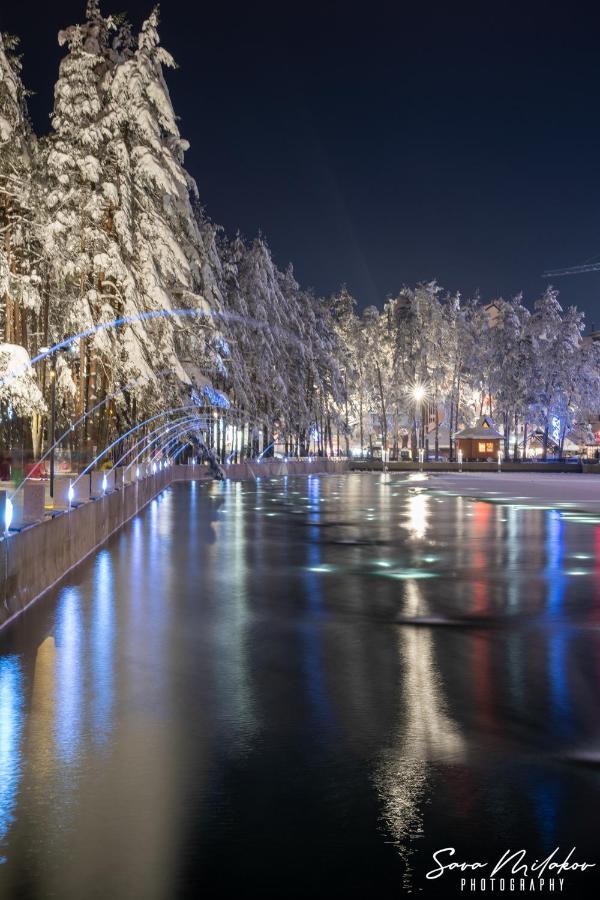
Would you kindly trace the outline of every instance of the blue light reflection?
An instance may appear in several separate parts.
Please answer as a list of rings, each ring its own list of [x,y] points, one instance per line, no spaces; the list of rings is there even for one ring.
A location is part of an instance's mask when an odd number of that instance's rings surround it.
[[[13,820],[13,812],[22,771],[21,758],[21,738],[23,727],[23,679],[20,661],[17,656],[8,656],[0,659],[0,844],[4,843],[8,831]],[[6,862],[5,858],[0,855],[0,862]]]

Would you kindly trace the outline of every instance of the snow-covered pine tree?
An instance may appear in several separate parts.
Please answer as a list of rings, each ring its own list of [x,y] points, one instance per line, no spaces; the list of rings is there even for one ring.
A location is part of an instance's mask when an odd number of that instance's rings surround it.
[[[258,400],[256,388],[254,349],[256,345],[256,329],[249,323],[250,309],[240,278],[244,270],[244,264],[247,248],[239,234],[231,241],[223,234],[218,235],[217,252],[221,262],[223,305],[224,303],[223,332],[226,337],[230,356],[228,390],[239,413],[238,426],[242,433],[237,436],[236,446],[237,458],[242,458],[248,451],[250,441],[249,422],[257,420]]]
[[[110,117],[120,133],[119,155],[127,188],[127,204],[115,221],[115,227],[128,254],[128,266],[134,282],[138,305],[145,311],[167,315],[140,326],[156,368],[172,370],[180,384],[189,385],[198,379],[198,371],[212,371],[216,362],[209,346],[215,330],[211,319],[212,309],[201,293],[202,288],[210,284],[212,304],[219,303],[218,279],[210,277],[212,265],[210,256],[203,253],[203,241],[192,203],[197,194],[196,185],[184,168],[184,153],[189,144],[181,137],[162,68],[175,66],[172,56],[159,45],[158,14],[156,8],[142,26],[136,49],[119,62],[110,83]],[[171,318],[168,312],[183,307],[201,315]]]
[[[0,281],[4,310],[4,337],[7,342],[17,343],[28,348],[28,310],[37,308],[39,301],[38,279],[31,276],[35,254],[33,245],[31,198],[31,179],[35,140],[28,121],[25,101],[26,93],[20,78],[20,61],[14,52],[19,43],[15,37],[0,35],[0,232],[2,236]]]
[[[291,365],[291,348],[294,338],[294,320],[282,294],[278,280],[278,274],[266,242],[260,236],[250,244],[238,259],[238,284],[248,310],[248,323],[240,337],[246,363],[251,373],[255,406],[255,417],[262,423],[264,447],[271,442],[269,438],[276,418],[289,417],[289,386],[288,379],[298,377]]]
[[[106,166],[114,137],[107,115],[107,93],[114,68],[110,52],[109,37],[114,23],[102,16],[97,0],[88,0],[85,23],[67,28],[59,33],[59,43],[69,48],[60,65],[51,120],[52,131],[45,148],[47,225],[45,231],[45,251],[51,267],[50,339],[56,340],[85,331],[113,318],[115,311],[126,312],[121,298],[126,292],[128,274],[113,234],[112,223],[119,197]],[[106,394],[123,374],[120,370],[124,359],[116,334],[102,332],[97,335],[79,340],[79,362],[73,361],[73,373],[77,386],[77,412],[80,416]],[[106,425],[106,411],[102,408],[93,434],[87,419],[83,437],[85,441],[91,435],[97,444]]]
[[[547,457],[551,419],[556,415],[564,421],[568,418],[565,399],[570,393],[573,367],[579,365],[584,316],[573,306],[564,311],[558,300],[558,292],[549,286],[540,299],[536,301],[529,325],[534,356],[533,381],[536,387],[536,394],[532,409],[543,432],[543,459]]]
[[[361,419],[362,410],[361,395],[364,376],[364,360],[359,343],[360,322],[356,312],[356,301],[344,284],[338,294],[332,297],[330,303],[330,310],[338,347],[338,362],[340,366],[340,374],[343,381],[342,401],[343,405],[343,433],[346,456],[350,453],[349,443],[351,432],[350,422]]]
[[[36,141],[29,123],[26,106],[26,91],[20,78],[21,64],[17,54],[18,38],[0,34],[0,289],[3,342],[0,346],[0,377],[8,375],[17,360],[21,369],[31,352],[36,350],[41,329],[40,317],[41,309],[39,265],[39,226],[32,178],[36,154]],[[24,420],[17,425],[22,432],[25,421],[32,422],[32,440],[34,453],[39,450],[42,398],[34,372],[28,369],[22,377],[0,389],[0,403],[2,407],[2,422],[11,421],[14,415]]]

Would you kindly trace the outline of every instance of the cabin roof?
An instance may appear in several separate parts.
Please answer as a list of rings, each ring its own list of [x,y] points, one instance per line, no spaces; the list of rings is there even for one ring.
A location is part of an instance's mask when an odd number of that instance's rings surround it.
[[[484,440],[488,441],[502,439],[503,435],[496,429],[492,419],[488,416],[481,416],[474,426],[460,430],[454,433],[453,438],[458,439]]]

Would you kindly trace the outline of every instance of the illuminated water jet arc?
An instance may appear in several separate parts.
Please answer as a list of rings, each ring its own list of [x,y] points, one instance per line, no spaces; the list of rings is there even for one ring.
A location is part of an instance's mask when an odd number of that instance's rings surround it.
[[[133,388],[143,381],[148,380],[145,375],[140,378],[124,386],[111,394],[109,394],[76,420],[46,451],[37,462],[38,465],[45,461],[52,451],[87,418],[92,415],[100,408],[108,402],[116,397],[120,394]],[[13,500],[18,491],[22,488],[27,481],[34,476],[30,473],[16,486],[11,496]],[[156,377],[162,377],[173,372],[173,370],[163,370],[152,374]]]
[[[170,454],[180,443],[182,447],[178,449],[181,451],[187,447],[194,449],[193,443],[188,439],[184,441],[181,440],[181,432],[169,439],[169,441],[156,451],[162,453],[165,468],[173,464],[173,458]],[[192,458],[192,465],[195,464],[194,458]]]
[[[195,432],[198,427],[198,421],[195,416],[173,422],[167,427],[162,429],[150,439],[150,434],[148,440],[132,461],[128,464],[127,470],[135,463],[138,458],[144,454],[148,454],[147,461],[149,465],[159,461],[160,456],[164,454],[165,450],[183,434],[189,432]],[[152,447],[155,443],[156,445],[152,450]]]
[[[183,451],[187,445],[187,441],[186,443],[183,443],[181,447],[173,454],[170,460],[170,464],[173,464],[174,462]]]
[[[165,426],[160,426],[143,437],[130,448],[116,461],[115,466],[117,466],[142,443],[151,435],[155,434],[163,428],[167,429],[173,425],[180,423],[186,419],[182,418],[173,423],[169,423]],[[206,417],[205,427],[207,426],[211,411],[207,410],[201,414],[198,411],[197,415],[187,417],[187,420],[192,420],[200,422]],[[173,407],[163,413],[178,411],[188,409],[193,409],[198,410],[197,404],[190,404],[179,407]],[[139,452],[127,467],[127,471],[142,454]],[[233,407],[233,412],[240,417],[244,415],[243,411]]]
[[[7,374],[5,378],[0,381],[0,388],[21,375],[31,367],[49,356],[62,349],[69,348],[77,341],[85,339],[103,331],[124,326],[138,322],[149,321],[160,318],[176,317],[209,318],[220,319],[255,326],[260,329],[268,328],[275,333],[287,336],[291,342],[304,347],[304,343],[294,334],[270,323],[228,312],[200,309],[177,309],[173,310],[146,311],[134,315],[121,317],[105,322],[64,339]]]
[[[150,417],[134,426],[114,441],[92,460],[90,464],[80,473],[77,480],[87,473],[96,463],[100,459],[108,452],[136,431],[160,417],[175,411],[179,411],[193,407],[193,404],[181,407],[174,407]],[[115,467],[119,465],[122,460],[136,447],[149,436],[146,435],[116,461]],[[155,429],[152,434],[159,429]]]
[[[130,429],[114,441],[92,460],[90,464],[80,473],[74,483],[75,486],[80,479],[90,471],[94,467],[98,460],[102,458],[111,450],[131,434],[150,422],[173,411],[178,411],[184,409],[197,408],[195,404],[188,404],[180,407],[173,407],[168,410],[161,412],[149,417]]]
[[[275,441],[273,441],[261,452],[257,458],[257,461],[261,461],[263,457],[269,449],[275,445]]]
[[[158,427],[135,443],[126,453],[121,456],[115,465],[119,465],[128,455],[137,449],[141,443],[142,447],[125,468],[125,472],[128,472],[136,463],[149,449],[151,445],[176,428],[180,427],[181,431],[190,429],[196,426],[195,422],[199,421],[200,417],[193,415],[182,418]]]
[[[166,467],[168,464],[168,457],[169,451],[179,444],[179,435],[175,435],[166,442],[156,449],[155,454],[156,459],[160,453],[161,454],[161,458],[159,462],[159,468]],[[187,445],[187,441],[185,445]]]
[[[154,441],[149,440],[154,435],[158,436],[155,440],[177,427],[183,424],[202,421],[202,417],[195,414],[190,414],[160,425],[138,440],[126,451],[121,456],[115,465],[119,465],[123,460],[137,449],[141,445],[147,444],[142,449],[132,460],[126,468],[129,469]]]
[[[159,454],[165,465],[165,467],[168,463],[168,455],[172,445],[176,444],[180,439],[182,434],[187,430],[194,431],[197,427],[193,421],[188,428],[183,428],[164,443],[157,446],[154,452],[153,459],[159,459]],[[194,435],[199,443],[202,443],[199,429]],[[193,443],[189,438],[185,443],[193,448]]]

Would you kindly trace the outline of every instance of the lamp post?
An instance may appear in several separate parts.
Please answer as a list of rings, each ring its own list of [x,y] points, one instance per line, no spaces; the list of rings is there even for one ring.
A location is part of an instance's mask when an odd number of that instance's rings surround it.
[[[415,427],[417,434],[417,448],[419,456],[422,448],[422,435],[421,437],[423,414],[423,402],[427,392],[425,384],[417,381],[413,385],[411,390],[412,398],[415,404],[416,415],[415,416]],[[418,429],[417,426],[417,414],[418,416]]]
[[[51,400],[51,412],[50,435],[51,446],[50,451],[50,497],[53,498],[54,494],[55,464],[55,445],[56,437],[55,433],[56,423],[56,360],[58,352],[74,352],[76,346],[73,342],[65,347],[61,346],[57,347],[51,355],[50,364]],[[49,353],[49,347],[42,347],[38,349],[40,353]]]
[[[52,354],[51,361],[50,375],[51,389],[51,412],[50,435],[51,448],[50,451],[50,498],[54,497],[55,460],[55,443],[56,437],[55,433],[56,419],[56,357]]]
[[[51,383],[51,435],[52,447],[50,457],[50,497],[54,498],[55,451],[54,445],[56,438],[55,434],[56,416],[56,360],[53,355],[50,375]]]

